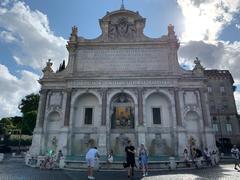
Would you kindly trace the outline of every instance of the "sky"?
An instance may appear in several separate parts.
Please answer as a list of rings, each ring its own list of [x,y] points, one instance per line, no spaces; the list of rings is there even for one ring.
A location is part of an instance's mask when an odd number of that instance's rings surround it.
[[[63,0],[0,0],[0,118],[21,115],[18,109],[18,106],[22,98],[31,93],[38,93],[40,89],[40,85],[38,81],[42,76],[42,71],[48,59],[52,59],[55,71],[64,58],[67,62],[68,53],[66,49],[66,44],[71,32],[71,27],[75,25],[78,27],[78,35],[89,39],[98,37],[101,33],[99,25],[99,19],[103,17],[108,11],[120,10],[122,0],[73,0],[69,1]],[[237,104],[238,112],[240,112],[240,22],[240,0],[124,0],[124,4],[125,8],[133,11],[139,11],[140,15],[146,18],[146,26],[144,32],[148,37],[160,37],[167,34],[167,25],[172,24],[175,26],[175,30],[181,44],[178,52],[179,62],[183,67],[192,68],[195,57],[199,58],[203,66],[207,69],[222,69],[230,71],[234,79],[237,90],[234,94]]]

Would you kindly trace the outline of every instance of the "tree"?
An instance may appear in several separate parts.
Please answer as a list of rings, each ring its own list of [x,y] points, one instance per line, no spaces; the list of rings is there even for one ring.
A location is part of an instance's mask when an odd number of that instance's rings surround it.
[[[0,122],[0,134],[10,134],[17,130],[21,128],[21,122],[22,118],[20,117],[16,117],[18,116],[14,117],[2,118]]]
[[[25,134],[32,134],[33,131],[36,123],[37,114],[39,99],[40,98],[39,94],[29,94],[31,95],[27,95],[23,100],[22,98],[19,108],[23,115],[22,120],[22,133]]]
[[[3,134],[7,133],[6,132],[6,128],[5,130],[4,124],[1,120],[0,123],[0,135]]]
[[[35,94],[31,93],[33,94],[28,95],[23,99],[22,99],[20,104],[19,107],[20,110],[23,114],[29,112],[33,111],[37,111],[38,107],[39,98],[40,98],[39,94]]]
[[[30,134],[30,135],[32,134],[36,124],[37,112],[38,111],[32,111],[28,112],[24,114],[23,115],[22,133],[25,134]]]
[[[20,104],[18,108],[19,108],[22,113],[22,117],[17,117],[19,116],[14,117],[10,117],[2,118],[0,121],[0,134],[7,134],[11,133],[20,132],[21,130],[21,134],[27,134],[31,135],[34,129],[36,122],[38,105],[40,96],[38,95],[40,94],[31,94],[22,99]]]

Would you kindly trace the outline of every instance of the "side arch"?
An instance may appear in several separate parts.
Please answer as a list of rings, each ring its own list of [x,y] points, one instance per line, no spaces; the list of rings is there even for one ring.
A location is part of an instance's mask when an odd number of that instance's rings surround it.
[[[81,95],[86,94],[88,93],[93,95],[96,96],[99,102],[99,104],[102,104],[102,99],[100,94],[98,94],[100,93],[94,90],[80,90],[76,92],[72,97],[71,106],[75,106],[74,105],[76,101]]]

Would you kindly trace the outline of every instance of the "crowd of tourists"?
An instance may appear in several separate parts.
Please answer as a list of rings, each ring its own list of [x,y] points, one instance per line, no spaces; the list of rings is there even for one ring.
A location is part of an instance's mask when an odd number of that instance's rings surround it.
[[[128,178],[130,178],[135,175],[134,174],[134,168],[138,168],[141,170],[142,174],[143,177],[148,175],[148,152],[144,144],[141,144],[137,151],[129,139],[127,146],[125,148],[125,160],[122,167],[127,168],[127,174]],[[193,164],[198,168],[198,163],[197,163],[200,159],[200,161],[204,160],[208,166],[211,166],[218,163],[217,157],[219,153],[217,150],[211,151],[206,147],[202,152],[199,148],[193,147],[191,147],[189,151],[188,151],[187,147],[183,152],[183,160],[186,164],[186,167],[190,167],[192,163]],[[88,179],[95,179],[93,176],[93,169],[98,161],[97,159],[100,157],[96,147],[91,147],[88,151],[86,155],[86,159],[88,168]],[[238,168],[240,168],[239,162],[240,152],[238,148],[237,148],[235,144],[231,150],[232,156],[235,160],[235,164],[234,169],[239,170]],[[108,153],[107,158],[107,164],[109,168],[112,162],[113,164],[113,152],[111,149]],[[138,156],[138,163],[135,162],[135,156]]]
[[[134,176],[134,170],[135,166],[137,169],[137,164],[135,161],[135,156],[137,152],[135,148],[132,144],[130,140],[128,140],[128,143],[126,147],[125,148],[125,160],[123,163],[123,167],[128,169],[128,178]],[[88,168],[87,175],[88,175],[88,179],[95,179],[93,176],[93,169],[96,165],[98,162],[99,157],[100,157],[96,147],[91,147],[88,151],[86,155],[86,160]],[[142,170],[142,175],[143,177],[148,175],[148,152],[144,145],[145,144],[141,144],[139,149],[138,152],[138,168]],[[108,168],[110,164],[113,163],[113,152],[111,149],[108,153],[107,158],[107,162]]]
[[[200,160],[204,160],[208,166],[213,166],[213,163],[216,164],[218,163],[217,156],[218,156],[218,152],[217,150],[213,150],[212,152],[209,151],[207,147],[203,150],[203,153],[199,148],[193,147],[190,150],[190,154],[187,149],[184,149],[183,155],[184,161],[185,162],[187,167],[190,167],[191,162],[193,162],[198,169],[198,163],[196,163]]]

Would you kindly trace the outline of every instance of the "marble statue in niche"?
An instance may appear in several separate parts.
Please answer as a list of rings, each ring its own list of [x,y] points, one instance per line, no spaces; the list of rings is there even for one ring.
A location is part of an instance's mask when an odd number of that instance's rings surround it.
[[[95,140],[93,139],[91,139],[90,134],[85,134],[83,138],[84,139],[80,139],[80,150],[81,154],[85,154],[89,148],[89,147],[96,146]]]
[[[129,138],[122,133],[117,137],[116,137],[115,141],[114,152],[115,153],[119,155],[124,155],[125,153],[125,146],[126,146],[129,139]]]
[[[58,138],[57,140],[56,136],[53,136],[52,140],[51,141],[51,145],[50,149],[52,152],[50,153],[56,153],[58,144]]]
[[[169,149],[167,146],[166,141],[165,139],[162,139],[161,134],[156,134],[155,139],[153,139],[150,147],[150,154],[153,155],[159,156],[160,155],[165,155],[170,154],[168,153]]]
[[[111,104],[111,128],[114,129],[130,129],[134,128],[134,104],[132,100],[128,95],[124,93],[120,93],[114,98]]]

